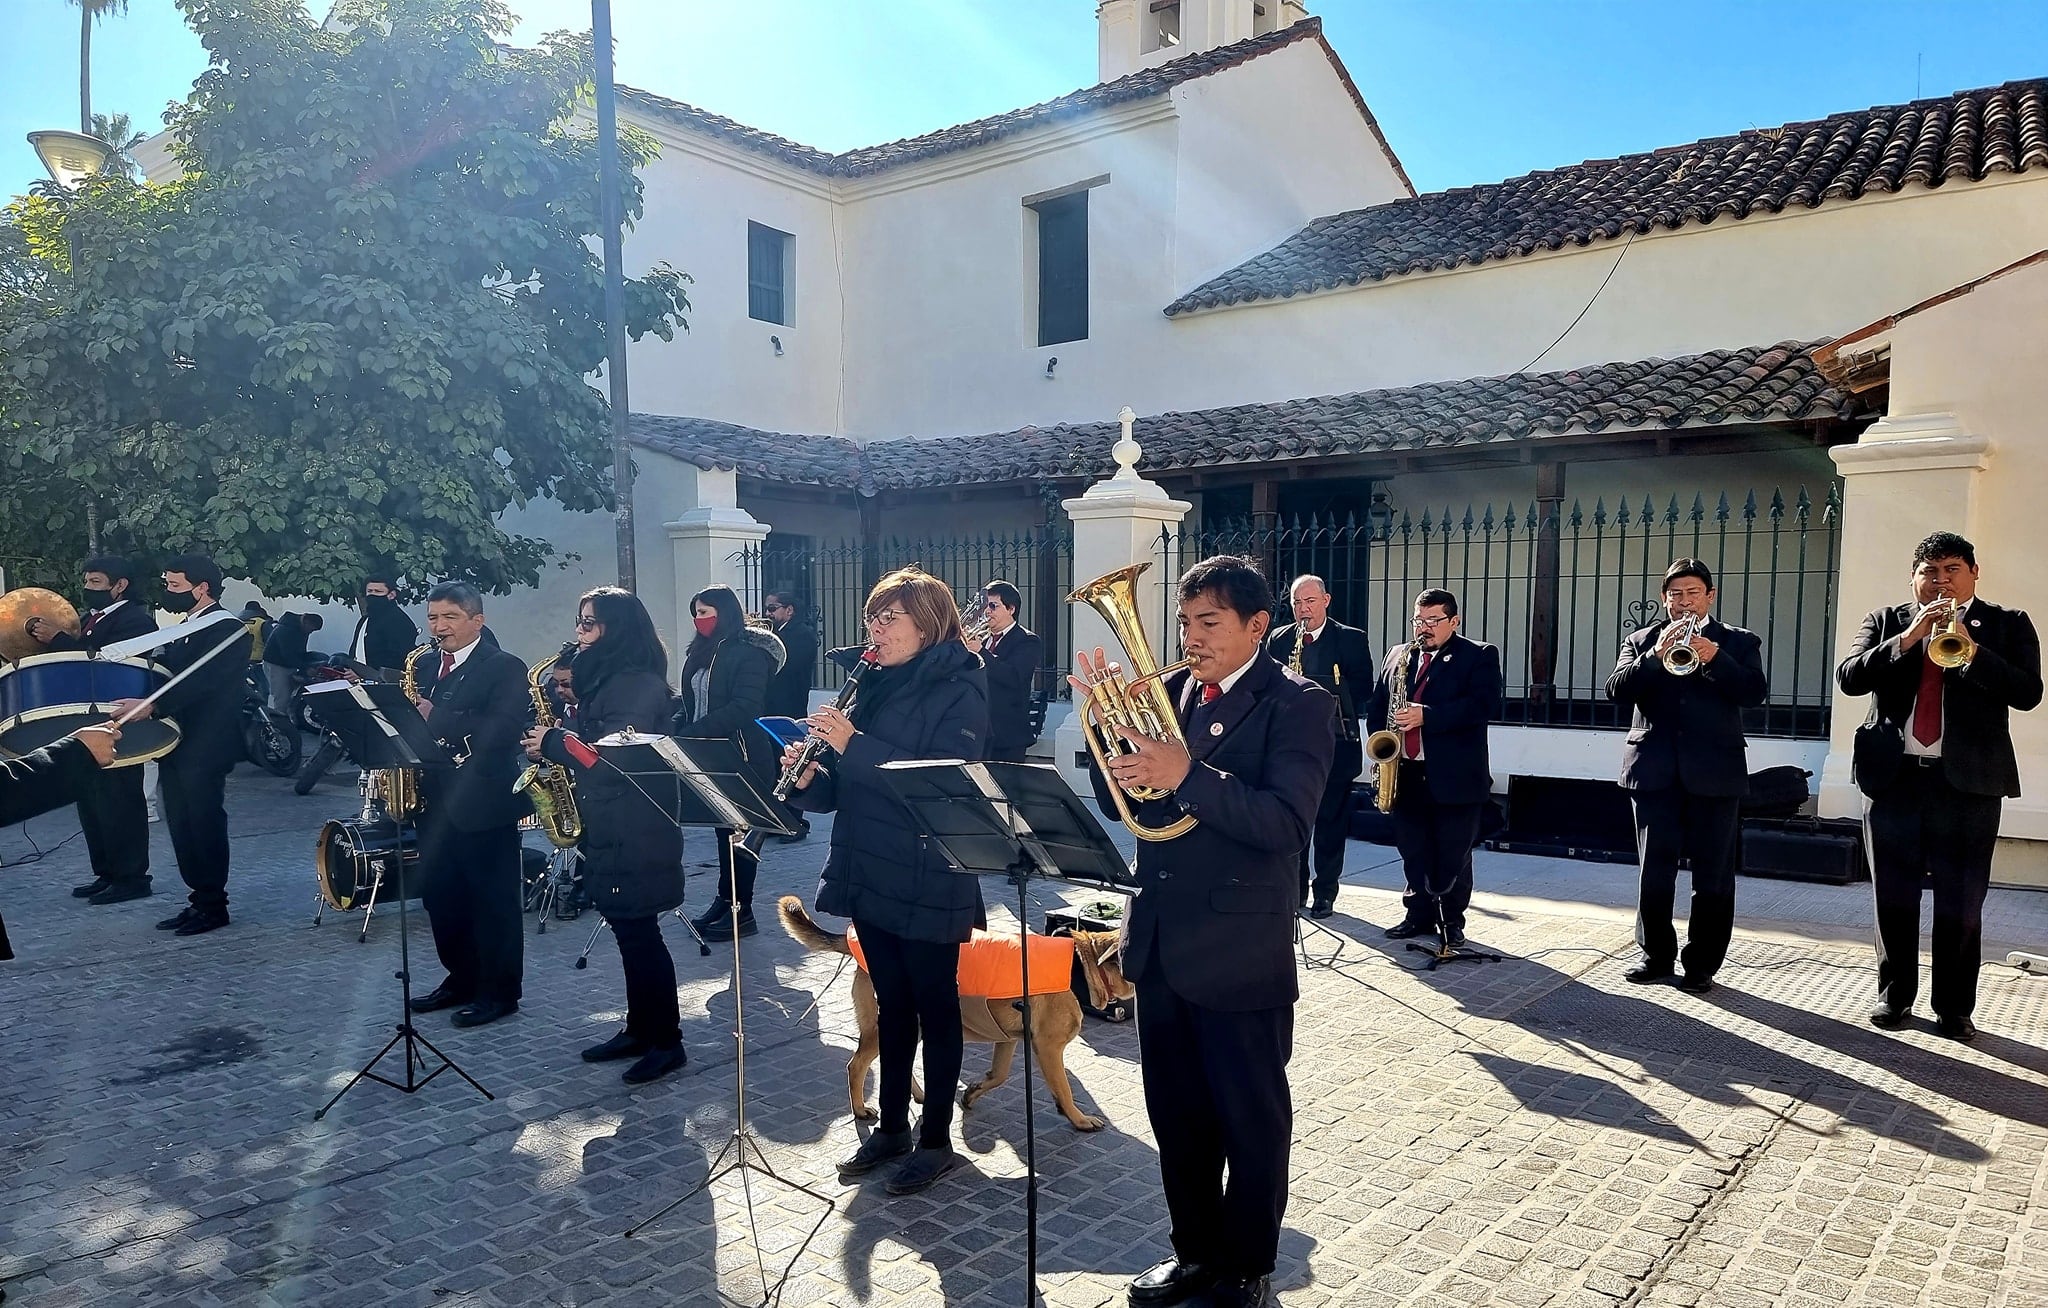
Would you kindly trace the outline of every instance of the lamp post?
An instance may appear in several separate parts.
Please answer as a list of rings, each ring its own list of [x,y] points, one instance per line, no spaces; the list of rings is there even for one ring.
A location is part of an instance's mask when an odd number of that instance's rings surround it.
[[[607,340],[607,369],[613,442],[616,541],[618,585],[637,592],[631,452],[628,440],[630,411],[627,382],[626,341],[623,302],[622,217],[618,195],[620,173],[610,0],[591,0],[595,68],[601,224],[604,268],[603,303]]]
[[[82,133],[54,129],[28,133],[27,140],[36,152],[56,187],[65,192],[71,192],[86,179],[101,172],[111,153],[108,143]],[[100,521],[95,498],[87,494],[86,502],[89,551],[95,555],[100,552]],[[73,285],[79,284],[79,246],[70,215],[67,211],[65,227]]]

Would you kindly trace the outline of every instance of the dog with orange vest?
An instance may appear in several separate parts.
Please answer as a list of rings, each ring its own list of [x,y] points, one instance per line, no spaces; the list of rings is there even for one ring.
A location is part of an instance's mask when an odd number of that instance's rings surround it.
[[[1063,1116],[1080,1132],[1099,1131],[1106,1122],[1077,1108],[1064,1064],[1064,1049],[1082,1030],[1082,1009],[1070,985],[1072,959],[1080,959],[1092,1005],[1099,1009],[1136,993],[1119,968],[1119,936],[1112,932],[1076,932],[1070,937],[1031,936],[1031,995],[1028,1000],[1034,1053],[1046,1084]],[[979,933],[962,946],[960,1001],[964,1039],[995,1046],[987,1076],[965,1090],[960,1101],[963,1111],[1006,1081],[1024,1028],[1024,1014],[1015,1003],[1021,991],[1018,937]],[[863,965],[857,972],[851,991],[860,1038],[847,1067],[851,1110],[855,1120],[870,1121],[879,1116],[865,1099],[866,1075],[879,1054],[878,1008],[872,981]],[[809,916],[799,898],[791,894],[778,901],[781,920],[788,933],[809,951],[859,955],[858,939],[826,930]],[[923,1103],[923,1088],[913,1079],[913,1097]]]

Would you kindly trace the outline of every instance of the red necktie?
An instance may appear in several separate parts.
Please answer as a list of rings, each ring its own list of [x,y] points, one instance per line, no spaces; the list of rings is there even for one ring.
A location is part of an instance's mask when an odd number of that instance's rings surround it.
[[[1220,685],[1204,683],[1201,690],[1200,703],[1206,705],[1219,698],[1222,693]]]
[[[1422,747],[1422,739],[1419,726],[1405,730],[1403,740],[1403,756],[1411,760],[1419,758]],[[1424,651],[1419,661],[1413,686],[1410,693],[1411,698],[1421,690],[1433,657],[1433,651]]]
[[[455,665],[455,657],[453,653],[442,651],[438,679],[444,679],[449,676]]]
[[[1930,746],[1940,739],[1942,732],[1942,710],[1943,670],[1927,656],[1923,647],[1920,683],[1913,714],[1912,733],[1915,740],[1924,746]]]
[[[81,636],[89,637],[101,615],[99,611],[95,610],[88,613],[82,625]]]

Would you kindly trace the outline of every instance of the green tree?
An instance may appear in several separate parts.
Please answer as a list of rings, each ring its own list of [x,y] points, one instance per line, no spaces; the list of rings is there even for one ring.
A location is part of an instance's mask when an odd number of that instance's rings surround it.
[[[344,0],[321,27],[293,0],[179,0],[211,64],[167,122],[183,177],[162,187],[104,174],[65,194],[47,186],[16,206],[0,251],[0,432],[45,518],[97,501],[106,545],[152,556],[196,547],[274,594],[350,595],[366,570],[388,566],[413,582],[460,576],[497,591],[536,580],[551,547],[499,527],[504,511],[540,497],[583,511],[609,505],[608,409],[587,378],[604,359],[595,136],[581,117],[593,81],[588,36],[555,33],[528,51],[502,46],[513,20],[497,0]],[[628,330],[669,339],[688,307],[681,274],[663,265],[627,284]],[[640,214],[638,168],[655,155],[650,137],[623,132],[622,212]]]
[[[110,153],[101,171],[122,173],[131,177],[140,170],[131,151],[146,139],[145,133],[133,131],[129,114],[119,113],[110,115],[95,113],[91,115],[91,126],[85,134],[96,138],[110,146]]]

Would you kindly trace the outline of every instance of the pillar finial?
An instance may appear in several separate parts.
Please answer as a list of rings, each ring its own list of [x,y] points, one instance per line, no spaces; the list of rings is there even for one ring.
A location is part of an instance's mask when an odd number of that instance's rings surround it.
[[[1118,419],[1121,429],[1120,437],[1113,447],[1111,453],[1119,468],[1112,479],[1118,482],[1142,481],[1135,469],[1142,454],[1142,448],[1132,435],[1136,415],[1128,405],[1119,410]]]

